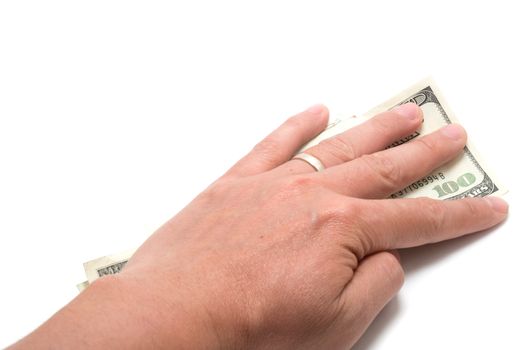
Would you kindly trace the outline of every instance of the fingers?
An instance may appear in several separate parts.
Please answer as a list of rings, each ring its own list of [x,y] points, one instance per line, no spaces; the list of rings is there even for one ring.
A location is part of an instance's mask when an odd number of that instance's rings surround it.
[[[355,329],[359,328],[358,332],[354,332],[353,337],[350,341],[349,348],[355,343],[378,314],[383,308],[397,293],[403,284],[404,280],[404,272],[398,258],[395,253],[385,251],[374,254],[362,260],[354,274],[351,281],[346,287],[342,294],[345,308],[345,324],[349,328]]]
[[[456,157],[464,147],[466,142],[466,134],[462,126],[451,124],[430,134],[400,146],[368,155],[317,174],[316,175],[326,186],[337,192],[347,195],[362,198],[385,198],[415,181],[429,175],[432,171]]]
[[[364,155],[379,151],[396,141],[413,133],[421,124],[423,118],[423,114],[420,108],[411,102],[400,106],[390,111],[382,113],[358,126],[337,135],[324,140],[320,143],[304,151],[320,160],[326,168],[341,164]],[[296,174],[308,172],[313,172],[314,170],[309,164],[301,160],[294,159],[281,166],[277,171],[283,173]]]
[[[290,159],[300,147],[321,132],[326,126],[328,122],[328,109],[322,105],[315,105],[303,112],[290,118],[253,148],[250,152],[233,166],[225,175],[244,176],[248,176],[267,171],[274,168]]]
[[[447,240],[483,230],[496,225],[506,218],[508,210],[508,203],[497,197],[490,196],[483,198],[471,198],[443,201],[426,198],[404,199],[390,199],[374,201],[362,200],[358,203],[357,221],[361,226],[358,235],[362,246],[360,250],[366,254],[379,251],[411,247]]]

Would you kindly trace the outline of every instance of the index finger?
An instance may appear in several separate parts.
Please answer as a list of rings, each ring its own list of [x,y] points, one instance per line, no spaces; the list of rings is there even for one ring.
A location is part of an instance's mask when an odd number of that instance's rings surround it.
[[[413,247],[451,239],[486,229],[496,225],[506,218],[508,210],[508,205],[505,201],[497,197],[490,196],[483,198],[469,198],[443,201],[426,198],[374,200],[361,200],[360,221],[365,226],[359,234],[366,254],[384,250]]]

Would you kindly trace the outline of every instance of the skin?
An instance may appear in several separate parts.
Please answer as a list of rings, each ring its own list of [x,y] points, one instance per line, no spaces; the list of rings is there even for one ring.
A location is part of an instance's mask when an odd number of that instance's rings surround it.
[[[412,199],[385,199],[392,193],[423,177],[461,152],[467,137],[461,126],[453,125],[398,147],[385,150],[386,146],[418,129],[424,116],[416,105],[409,104],[384,113],[357,127],[324,142],[306,151],[320,159],[327,169],[317,173],[306,161],[290,159],[301,146],[324,129],[328,120],[328,111],[323,105],[317,105],[289,119],[151,236],[140,248],[120,274],[101,278],[32,333],[11,348],[60,348],[259,349],[350,349],[379,312],[395,295],[403,284],[404,273],[395,250],[451,239],[492,227],[507,218],[508,205],[499,198],[474,198],[452,201],[439,201],[426,198]]]

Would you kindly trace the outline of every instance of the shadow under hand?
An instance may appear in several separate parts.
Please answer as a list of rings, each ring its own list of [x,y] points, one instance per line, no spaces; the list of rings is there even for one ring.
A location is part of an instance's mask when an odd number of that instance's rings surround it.
[[[419,270],[430,265],[438,262],[446,256],[462,249],[492,232],[502,225],[502,223],[497,226],[480,232],[455,239],[413,248],[399,250],[401,260],[406,276],[410,276]],[[370,350],[374,349],[377,341],[384,329],[397,319],[398,313],[402,311],[401,302],[396,295],[379,314],[356,344],[351,348],[354,350]]]
[[[502,223],[497,226],[477,233],[468,235],[454,239],[418,247],[399,250],[401,260],[406,276],[410,276],[418,270],[438,262],[446,257],[447,255],[452,254],[462,249],[492,232],[502,225]]]
[[[401,307],[401,303],[397,295],[395,298],[391,300],[379,314],[366,331],[358,341],[352,348],[354,350],[363,350],[372,349],[376,342],[379,337],[379,335],[389,324],[395,320],[397,315],[400,311]]]

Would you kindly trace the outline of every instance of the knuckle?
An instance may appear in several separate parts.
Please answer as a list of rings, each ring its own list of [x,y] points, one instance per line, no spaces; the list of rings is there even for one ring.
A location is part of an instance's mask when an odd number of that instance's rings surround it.
[[[428,200],[423,200],[421,204],[420,203],[421,210],[427,221],[428,229],[425,231],[432,237],[427,237],[427,240],[435,236],[434,235],[442,230],[445,225],[447,214],[446,209],[442,202],[437,200],[431,199],[426,199]]]
[[[303,175],[296,176],[290,177],[282,181],[280,188],[280,193],[286,193],[292,195],[298,195],[309,192],[313,191],[317,187],[317,183],[312,177]]]
[[[332,137],[324,140],[317,146],[325,153],[333,157],[342,162],[345,162],[350,160],[356,158],[357,154],[356,148],[341,134]]]
[[[482,207],[478,205],[476,201],[469,199],[465,199],[467,200],[462,200],[461,203],[463,203],[464,207],[464,212],[467,217],[470,221],[476,221],[480,219],[483,215]]]
[[[333,203],[326,208],[321,214],[322,221],[326,223],[337,224],[337,225],[348,224],[354,221],[354,219],[357,209],[357,205],[353,201],[345,200],[338,200]]]
[[[298,129],[302,127],[302,120],[301,115],[298,115],[290,117],[284,122],[283,127],[287,128]]]
[[[400,287],[403,285],[405,276],[403,268],[399,260],[392,254],[388,252],[381,252],[379,256],[379,265],[382,272],[387,278],[387,279]]]
[[[281,143],[272,134],[255,145],[252,151],[265,159],[272,159],[275,154],[281,149]]]
[[[375,131],[383,135],[388,134],[392,134],[394,131],[393,125],[389,122],[395,119],[393,115],[391,114],[381,114],[371,119],[370,122]]]
[[[360,157],[365,166],[378,176],[378,178],[382,183],[386,187],[391,190],[397,187],[401,181],[401,177],[402,175],[401,170],[391,158],[384,155],[380,153],[374,153]]]
[[[435,153],[438,151],[437,148],[432,140],[432,138],[427,136],[425,137],[416,139],[414,142],[418,144],[419,146],[420,147],[424,149],[425,153]]]
[[[354,200],[345,200],[341,199],[325,207],[327,208],[320,214],[321,222],[328,230],[334,234],[339,244],[342,246],[358,261],[364,258],[371,250],[373,246],[373,242],[361,221],[361,206]]]
[[[373,242],[370,236],[361,234],[353,234],[353,232],[349,232],[350,235],[347,239],[346,247],[355,257],[357,261],[360,261],[372,251]]]

